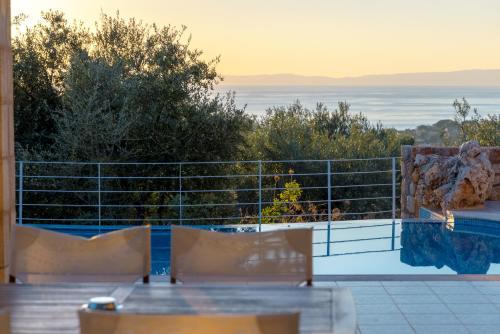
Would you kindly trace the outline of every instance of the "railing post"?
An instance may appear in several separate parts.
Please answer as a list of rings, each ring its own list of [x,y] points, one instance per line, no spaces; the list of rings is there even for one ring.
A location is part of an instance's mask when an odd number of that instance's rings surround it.
[[[97,163],[97,170],[98,188],[98,217],[99,231],[99,235],[101,232],[101,163],[99,163],[101,162]]]
[[[24,166],[24,162],[20,160],[19,165],[19,177],[18,181],[19,185],[18,202],[18,222],[19,224],[23,224],[23,192]]]
[[[391,245],[391,249],[394,250],[395,248],[395,229],[396,209],[396,159],[394,156],[392,159],[392,232]]]
[[[331,223],[332,219],[331,212],[332,214],[331,202],[332,198],[331,189],[331,162],[329,159],[327,162],[327,173],[328,201],[327,207],[328,213],[328,222],[327,227],[328,225],[327,236],[327,256],[330,256],[330,252],[331,232]]]
[[[182,163],[179,163],[179,173],[178,177],[179,189],[179,224],[182,225],[183,223],[183,209],[182,190]]]
[[[258,200],[258,216],[259,232],[261,232],[262,216],[262,162],[263,161],[259,160],[258,165],[258,191],[259,192],[258,195],[259,199]]]

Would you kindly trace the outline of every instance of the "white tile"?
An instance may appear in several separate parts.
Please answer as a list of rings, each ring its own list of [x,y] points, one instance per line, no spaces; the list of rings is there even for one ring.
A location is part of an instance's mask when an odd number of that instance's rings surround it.
[[[432,291],[437,294],[440,295],[456,294],[465,295],[469,295],[480,294],[480,291],[475,288],[476,287],[468,286],[442,286],[440,287],[431,287]]]
[[[422,281],[381,281],[382,285],[386,286],[394,286],[415,287],[426,287],[426,284]]]
[[[480,286],[476,288],[482,293],[488,295],[500,295],[500,286]]]
[[[411,294],[409,295],[392,295],[392,297],[397,304],[430,304],[434,303],[441,304],[441,302],[436,295],[421,295]]]
[[[337,286],[336,282],[327,282],[319,281],[321,282],[315,281],[314,280],[313,285],[316,287],[337,287]]]
[[[500,326],[494,325],[475,325],[471,326],[466,326],[466,327],[469,331],[472,334],[500,334]]]
[[[396,313],[392,314],[359,314],[357,318],[359,324],[366,325],[404,325],[408,323],[401,313]]]
[[[459,325],[423,325],[415,326],[417,325],[413,326],[412,326],[415,330],[417,334],[468,334],[468,333],[467,329],[463,326]]]
[[[430,288],[423,286],[416,287],[396,286],[387,286],[385,288],[389,294],[393,295],[400,294],[408,295],[409,294],[413,294],[417,295],[424,294],[433,294],[432,290]]]
[[[459,317],[460,321],[464,324],[469,325],[500,325],[500,315],[498,314],[461,314]]]
[[[342,287],[361,286],[367,287],[372,286],[381,286],[381,283],[378,281],[337,281],[337,285]]]
[[[500,315],[500,310],[493,304],[472,304],[466,303],[468,304],[447,304],[447,306],[453,313],[458,314],[491,314],[491,313]]]
[[[465,281],[426,281],[425,283],[430,287],[468,287],[472,286],[471,282]]]
[[[463,304],[470,303],[490,303],[490,300],[489,300],[484,296],[480,294],[465,295],[457,293],[458,294],[447,294],[439,295],[439,297],[443,302],[448,303],[465,303]]]
[[[353,295],[356,304],[393,304],[393,302],[392,298],[388,295]]]
[[[411,325],[461,325],[460,321],[459,321],[455,315],[450,313],[448,314],[405,314],[406,318]]]
[[[500,281],[473,281],[472,280],[471,285],[478,287],[500,287]]]
[[[387,292],[384,287],[380,286],[351,286],[353,287],[349,287],[349,288],[353,294],[354,295],[362,295],[360,294],[367,295],[387,295]]]
[[[360,325],[361,334],[413,334],[415,333],[412,328],[408,325]]]
[[[403,314],[451,314],[451,311],[443,304],[399,304],[399,308]],[[488,304],[483,304],[486,305]]]
[[[382,314],[397,313],[401,313],[397,306],[394,304],[357,304],[356,307],[358,313],[356,314]]]
[[[500,304],[500,295],[486,295],[486,298],[495,304]]]

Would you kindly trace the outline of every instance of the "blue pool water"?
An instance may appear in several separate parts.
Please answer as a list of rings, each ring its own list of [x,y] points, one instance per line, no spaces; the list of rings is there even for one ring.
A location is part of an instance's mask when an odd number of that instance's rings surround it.
[[[493,221],[471,226],[450,226],[445,223],[428,221],[424,222],[406,221],[393,223],[387,220],[366,220],[362,221],[342,222],[332,222],[330,249],[328,249],[327,234],[327,224],[323,223],[263,225],[263,231],[283,228],[306,227],[313,227],[314,272],[315,275],[357,275],[382,274],[500,274],[500,222]],[[152,275],[168,275],[170,250],[170,228],[165,226],[155,226],[152,230]],[[120,227],[110,227],[63,225],[37,225],[55,231],[86,237],[115,230]],[[228,232],[249,232],[256,231],[258,227],[251,225],[241,225],[218,228],[204,226],[203,228]]]

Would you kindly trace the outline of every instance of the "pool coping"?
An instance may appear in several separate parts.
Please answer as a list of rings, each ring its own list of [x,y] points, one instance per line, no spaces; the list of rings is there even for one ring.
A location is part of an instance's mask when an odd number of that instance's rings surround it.
[[[349,281],[500,281],[500,275],[484,275],[480,274],[468,275],[428,274],[416,275],[402,275],[398,274],[390,275],[372,274],[374,275],[313,275],[313,282]],[[170,282],[170,275],[151,275],[151,282]]]
[[[319,281],[317,282],[328,281],[500,281],[500,275],[492,274],[493,275],[473,274],[461,275],[439,274],[429,274],[415,275],[395,274],[391,275],[377,274],[372,275],[313,275],[313,281]]]

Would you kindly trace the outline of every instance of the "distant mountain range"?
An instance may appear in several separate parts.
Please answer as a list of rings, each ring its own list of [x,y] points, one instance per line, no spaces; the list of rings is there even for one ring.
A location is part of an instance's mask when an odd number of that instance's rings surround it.
[[[261,75],[225,76],[221,85],[233,86],[238,85],[289,85],[293,86],[306,85],[323,85],[346,86],[500,86],[500,69],[492,69],[490,70],[467,70],[447,72],[406,73],[383,75],[368,75],[356,77],[347,77],[337,78],[322,76],[305,76],[290,74],[283,74]]]

